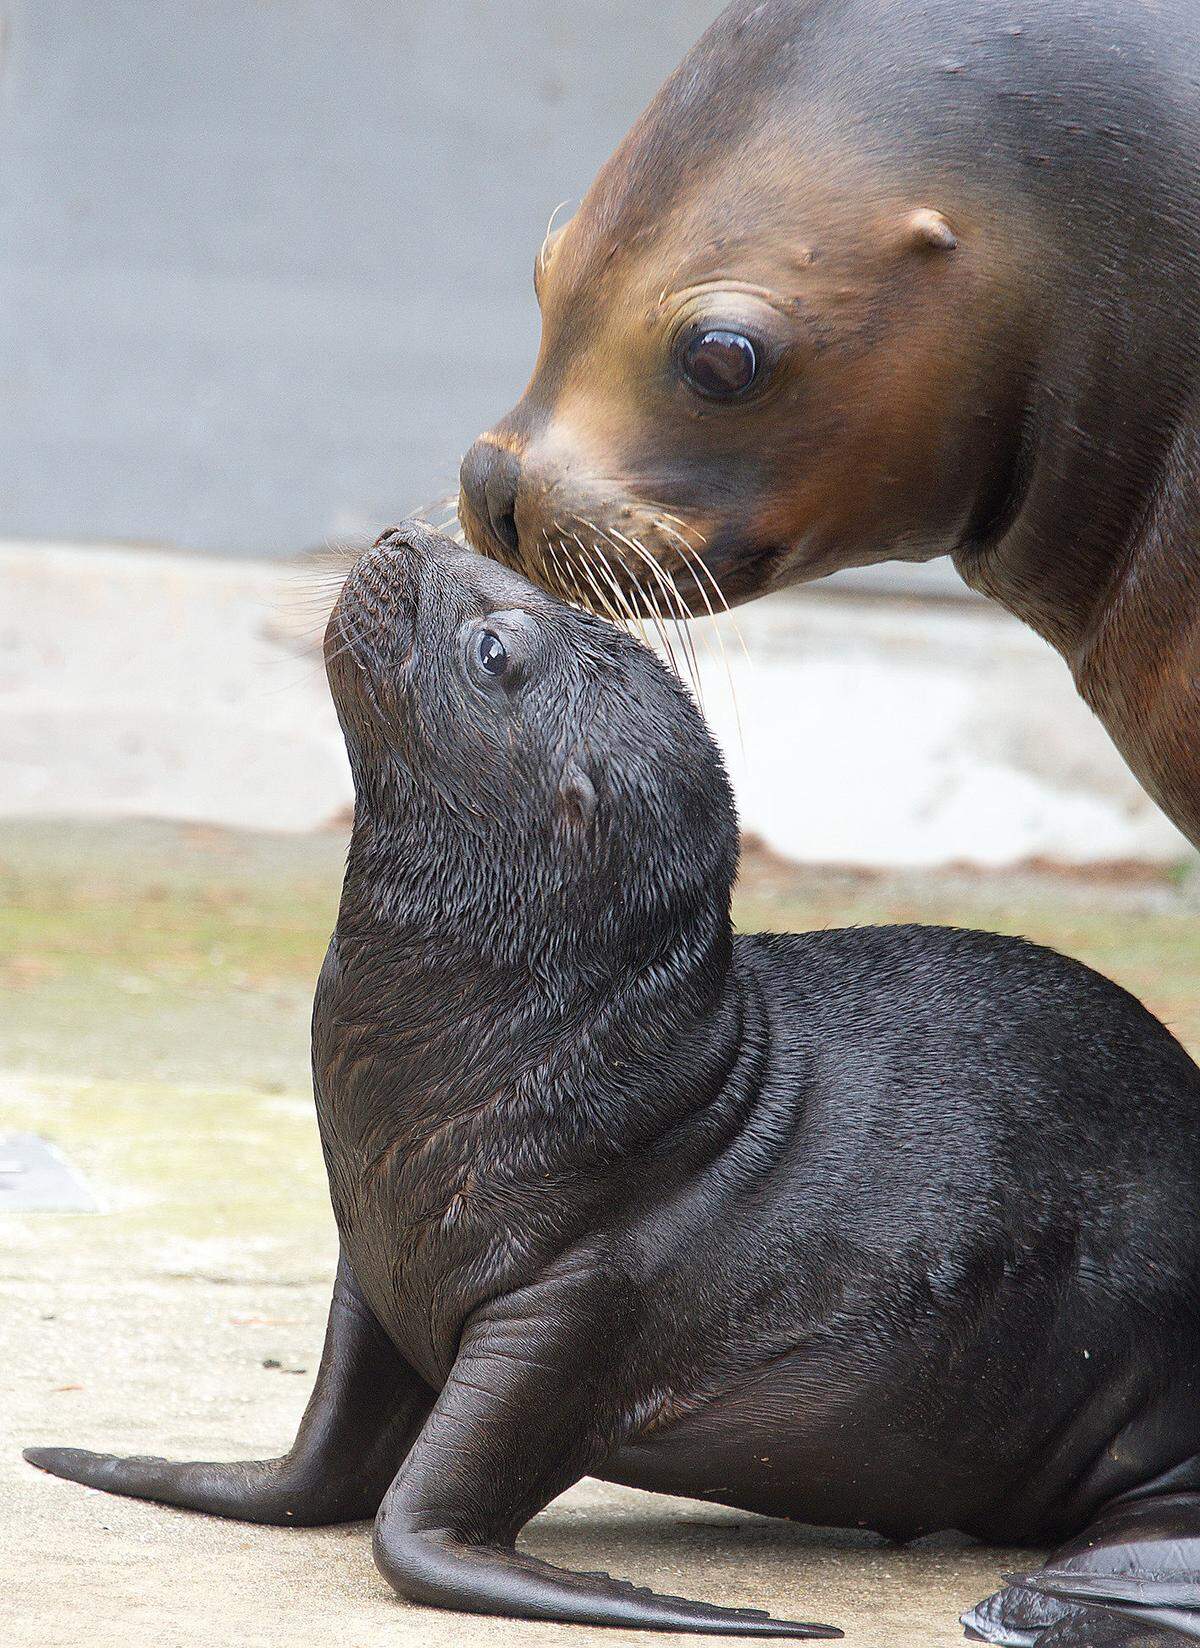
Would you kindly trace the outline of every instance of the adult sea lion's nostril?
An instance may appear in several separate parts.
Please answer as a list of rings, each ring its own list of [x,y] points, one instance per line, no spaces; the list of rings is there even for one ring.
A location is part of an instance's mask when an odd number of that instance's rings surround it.
[[[515,514],[521,463],[513,453],[489,440],[481,439],[474,443],[463,462],[460,477],[462,491],[470,511],[489,532],[498,548],[507,556],[516,556],[519,545]]]

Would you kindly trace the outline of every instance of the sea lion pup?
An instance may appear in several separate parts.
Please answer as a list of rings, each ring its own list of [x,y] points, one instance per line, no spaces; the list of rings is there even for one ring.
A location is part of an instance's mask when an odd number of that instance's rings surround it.
[[[737,0],[699,41],[601,171],[574,217],[550,236],[535,260],[543,337],[523,398],[469,452],[462,468],[461,519],[474,546],[568,596],[699,613],[850,566],[950,556],[968,584],[1006,606],[1056,647],[1142,785],[1200,846],[1200,404],[1200,15],[1192,0]]]
[[[518,1617],[756,1636],[831,1635],[830,1629],[655,1595],[600,1575],[565,1574],[514,1549],[526,1521],[583,1474],[798,1519],[910,1536],[951,1526],[1001,1542],[1085,1539],[1003,1606],[1024,1622],[994,1640],[1029,1641],[1028,1619],[1064,1612],[1032,1586],[1095,1587],[1115,1568],[1127,1595],[1199,1530],[1200,1073],[1172,1037],[1125,992],[1078,964],[1011,938],[919,926],[735,939],[729,921],[738,827],[723,764],[695,705],[668,669],[629,635],[415,524],[386,535],[351,572],[327,629],[327,668],[353,765],[357,799],[343,898],[314,1005],[313,1081],[342,1253],[321,1368],[296,1444],[281,1460],[247,1464],[174,1464],[39,1447],[33,1463],[91,1485],[254,1521],[313,1524],[375,1515],[375,1559],[400,1595],[421,1603]],[[1191,1568],[1172,1577],[1171,1603],[1200,1599]]]

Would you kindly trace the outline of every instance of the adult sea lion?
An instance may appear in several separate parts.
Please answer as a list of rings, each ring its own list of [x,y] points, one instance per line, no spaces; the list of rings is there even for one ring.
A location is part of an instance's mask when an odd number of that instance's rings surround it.
[[[730,786],[698,710],[665,665],[620,629],[563,604],[514,573],[412,525],[387,534],[350,574],[327,630],[327,666],[358,794],[344,894],[314,1006],[313,1081],[342,1253],[317,1385],[292,1450],[272,1462],[178,1464],[37,1447],[34,1464],[92,1486],[248,1520],[298,1524],[375,1517],[376,1562],[402,1597],[446,1607],[531,1618],[755,1636],[832,1636],[831,1629],[656,1595],[601,1575],[566,1574],[515,1550],[516,1535],[548,1501],[584,1474],[808,1521],[873,1527],[902,1538],[949,1526],[1003,1542],[1076,1540],[1045,1571],[972,1612],[971,1624],[997,1642],[1031,1642],[1035,1626],[1093,1629],[1097,1599],[1139,1606],[1142,1634],[1200,1604],[1200,1073],[1175,1040],[1127,993],[1080,965],[1015,939],[919,926],[735,939],[729,913],[738,837]]]
[[[573,220],[547,240],[535,264],[544,327],[533,378],[520,401],[466,456],[459,513],[472,543],[548,587],[592,601],[701,611],[854,565],[949,555],[967,583],[1012,610],[1058,648],[1137,777],[1184,832],[1200,845],[1200,108],[1200,10],[1188,0],[737,0],[702,38],[598,176]]]

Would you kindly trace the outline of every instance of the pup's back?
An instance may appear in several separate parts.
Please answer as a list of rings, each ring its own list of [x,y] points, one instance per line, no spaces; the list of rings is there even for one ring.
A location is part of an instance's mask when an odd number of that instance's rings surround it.
[[[822,1134],[837,1139],[838,1171],[847,1190],[860,1162],[874,1205],[884,1208],[894,1192],[909,1208],[906,1237],[943,1235],[945,1208],[971,1200],[977,1222],[1019,1225],[1027,1238],[1071,1223],[1083,1262],[1092,1247],[1153,1265],[1153,1275],[1136,1279],[1142,1290],[1166,1269],[1193,1265],[1200,1220],[1200,1069],[1163,1025],[1128,992],[1088,967],[1024,940],[946,927],[898,926],[738,938],[738,957],[764,985],[779,1073],[804,1084],[807,1105],[837,1114],[841,1126]],[[915,1208],[926,1209],[931,1227],[923,1232],[910,1221]]]

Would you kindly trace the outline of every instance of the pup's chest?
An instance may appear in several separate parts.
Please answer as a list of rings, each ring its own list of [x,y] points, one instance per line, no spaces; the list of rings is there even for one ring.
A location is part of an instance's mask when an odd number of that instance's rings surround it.
[[[360,1130],[341,1114],[336,1095],[320,1117],[333,1209],[343,1247],[359,1285],[385,1331],[418,1372],[435,1386],[445,1381],[467,1319],[484,1302],[527,1284],[558,1250],[560,1221],[551,1210],[557,1199],[542,1186],[523,1183],[489,1140],[465,1122],[407,1134],[402,1130]]]
[[[455,1354],[464,1325],[481,1303],[528,1284],[586,1228],[590,1203],[570,1139],[564,1137],[538,1083],[514,1068],[514,1058],[489,1056],[478,1015],[463,1014],[448,1033],[445,1005],[380,991],[385,968],[368,966],[369,952],[347,957],[335,940],[318,988],[313,1027],[313,1067],[317,1112],[333,1207],[344,1251],[367,1301],[398,1348],[430,1383],[442,1383]]]

